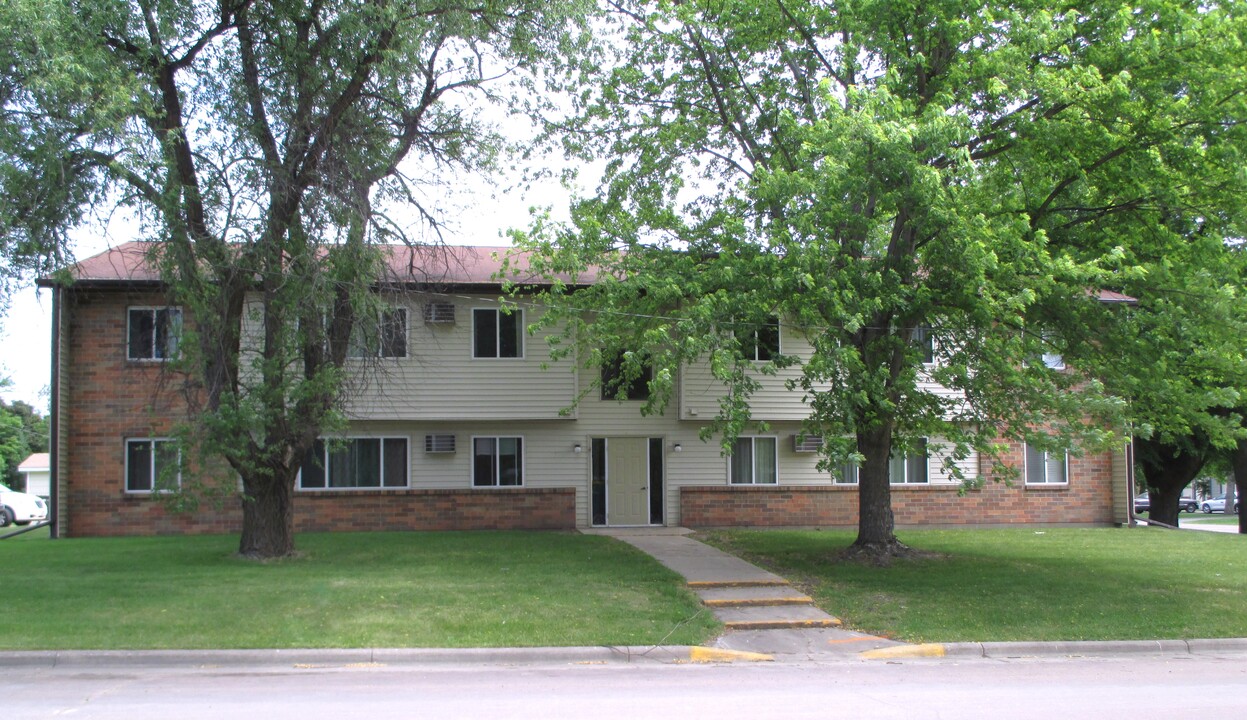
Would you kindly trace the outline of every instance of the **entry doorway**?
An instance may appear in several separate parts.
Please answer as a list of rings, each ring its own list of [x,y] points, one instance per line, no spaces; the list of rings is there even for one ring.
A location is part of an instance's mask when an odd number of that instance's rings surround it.
[[[591,440],[592,468],[592,524],[596,526],[633,526],[662,525],[664,521],[664,479],[663,452],[664,442],[662,438],[628,437],[604,437]]]

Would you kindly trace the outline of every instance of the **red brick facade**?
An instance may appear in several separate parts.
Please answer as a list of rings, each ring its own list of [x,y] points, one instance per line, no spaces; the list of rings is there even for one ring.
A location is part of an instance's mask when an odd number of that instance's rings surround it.
[[[989,481],[981,488],[958,495],[958,485],[942,484],[892,485],[892,506],[897,527],[986,526],[1028,524],[1079,525],[1106,525],[1115,522],[1111,454],[1100,453],[1069,459],[1069,483],[1062,485],[1023,485],[1020,478],[1011,485]],[[681,523],[688,527],[726,527],[746,525],[766,527],[856,527],[858,516],[858,488],[854,485],[782,486],[686,486],[681,489]],[[1017,446],[1004,459],[1013,464],[1021,463],[1021,447]]]
[[[571,488],[509,488],[460,490],[412,489],[376,491],[321,491],[296,493],[294,514],[297,532],[481,530],[575,530],[575,490]],[[242,512],[235,501],[218,510],[206,503],[194,512],[170,512],[158,499],[148,496],[86,490],[75,492],[70,507],[72,536],[104,536],[170,534],[231,533],[240,531]]]

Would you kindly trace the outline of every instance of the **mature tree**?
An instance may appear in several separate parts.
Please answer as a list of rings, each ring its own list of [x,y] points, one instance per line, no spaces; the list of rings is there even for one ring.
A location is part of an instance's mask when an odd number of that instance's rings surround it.
[[[1173,242],[1138,246],[1136,253],[1147,272],[1125,280],[1125,287],[1139,302],[1111,326],[1104,326],[1091,340],[1073,349],[1081,366],[1101,379],[1109,390],[1127,400],[1142,488],[1151,493],[1150,519],[1177,526],[1180,495],[1211,459],[1226,457],[1245,433],[1242,402],[1247,395],[1247,297],[1244,293],[1243,257],[1223,242],[1219,232],[1206,233],[1200,228]],[[1229,195],[1225,198],[1226,230],[1242,226],[1243,202]]]
[[[1180,262],[1178,247],[1172,255],[1146,264],[1150,272],[1126,286],[1141,299],[1121,321],[1097,334],[1094,344],[1085,348],[1082,364],[1129,402],[1130,419],[1135,437],[1135,459],[1151,498],[1150,519],[1169,525],[1178,525],[1182,492],[1211,460],[1228,455],[1243,435],[1242,397],[1247,397],[1247,297],[1242,296],[1241,281],[1231,273],[1220,272],[1213,262]],[[1220,248],[1214,248],[1209,257],[1221,259],[1221,268],[1232,271],[1232,259]]]
[[[22,401],[9,403],[0,400],[0,481],[12,488],[21,489],[21,479],[17,471],[18,466],[32,453],[47,452],[49,439],[47,418],[42,416],[30,405]]]
[[[1049,2],[812,2],[808,0],[614,0],[622,53],[614,64],[586,68],[575,119],[556,126],[570,151],[608,160],[598,195],[575,206],[571,227],[537,224],[524,245],[546,256],[549,270],[572,273],[596,266],[599,282],[568,300],[558,287],[547,299],[566,308],[570,334],[592,363],[625,349],[624,378],[653,363],[653,410],[665,400],[680,365],[705,360],[728,387],[716,425],[726,449],[749,420],[747,398],[757,379],[743,344],[772,318],[810,338],[814,356],[801,360],[800,387],[813,411],[806,430],[825,437],[828,468],[851,456],[861,462],[857,549],[896,552],[888,475],[888,456],[923,437],[942,436],[951,455],[997,452],[1002,435],[1054,450],[1099,437],[1097,385],[1069,372],[1052,372],[1039,360],[1090,340],[1097,325],[1114,322],[1114,310],[1097,301],[1099,289],[1116,289],[1140,270],[1136,247],[1183,242],[1193,224],[1212,237],[1226,232],[1216,201],[1242,196],[1240,119],[1246,116],[1242,55],[1245,21],[1238,3],[1157,1],[1081,7]],[[932,336],[937,366],[924,370],[926,336]],[[928,375],[956,395],[930,391]],[[779,356],[762,371],[799,362]]]
[[[141,216],[173,301],[185,308],[182,362],[200,448],[223,459],[242,478],[243,556],[286,556],[294,549],[291,497],[300,463],[322,430],[338,416],[351,337],[377,331],[377,307],[370,289],[381,277],[380,242],[405,242],[412,221],[383,214],[388,206],[437,224],[421,193],[448,168],[472,170],[490,163],[498,144],[471,106],[486,79],[563,55],[577,4],[516,0],[13,0],[0,13],[7,72],[3,88],[4,215],[17,239],[52,247],[90,212],[126,205]]]

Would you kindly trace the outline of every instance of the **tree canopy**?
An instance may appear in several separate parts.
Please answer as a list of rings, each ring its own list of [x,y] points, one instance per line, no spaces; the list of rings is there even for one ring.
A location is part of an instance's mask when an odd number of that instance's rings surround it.
[[[925,437],[940,438],[951,456],[999,452],[1001,437],[1020,439],[1047,449],[1086,448],[1124,428],[1125,408],[1088,373],[1054,372],[1039,358],[1068,355],[1071,363],[1093,351],[1099,334],[1126,316],[1120,303],[1101,303],[1100,290],[1127,290],[1173,249],[1242,235],[1247,87],[1243,59],[1247,22],[1238,3],[1157,1],[1083,7],[1047,2],[809,2],[804,0],[620,1],[610,3],[621,50],[613,63],[586,66],[568,82],[581,90],[574,119],[558,124],[553,134],[569,152],[607,162],[599,192],[577,204],[568,227],[538,223],[520,244],[546,258],[548,269],[573,273],[596,266],[600,281],[570,298],[561,287],[548,295],[571,328],[557,354],[575,354],[592,364],[614,350],[631,349],[631,364],[654,363],[654,406],[666,399],[681,365],[707,361],[728,387],[716,425],[726,446],[751,420],[745,398],[756,385],[756,368],[740,341],[772,318],[811,340],[811,358],[775,357],[760,372],[799,363],[799,387],[813,411],[806,431],[824,437],[829,468],[850,457],[861,461],[858,547],[886,552],[895,547],[887,470],[888,455]],[[937,363],[926,365],[925,336],[932,336]],[[934,392],[930,380],[956,392]]]
[[[0,53],[3,57],[0,211],[7,248],[63,249],[69,230],[113,209],[128,208],[140,216],[174,303],[183,306],[186,320],[180,350],[195,437],[206,458],[221,457],[242,478],[244,522],[240,553],[258,556],[281,556],[293,551],[291,493],[301,461],[320,433],[338,421],[351,336],[378,323],[374,287],[382,279],[378,243],[412,242],[413,216],[436,227],[439,219],[422,194],[451,169],[472,172],[491,167],[501,144],[479,114],[488,81],[564,57],[574,46],[579,3],[352,0],[15,0],[0,10]]]
[[[48,418],[42,416],[30,405],[21,401],[9,403],[0,400],[0,473],[3,477],[0,481],[11,488],[23,489],[17,467],[33,453],[47,452],[49,440]]]

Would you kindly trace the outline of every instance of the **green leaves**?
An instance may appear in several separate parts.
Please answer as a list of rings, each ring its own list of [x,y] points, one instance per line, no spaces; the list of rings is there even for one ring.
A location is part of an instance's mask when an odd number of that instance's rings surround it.
[[[1147,292],[1153,264],[1174,252],[1186,271],[1220,261],[1184,250],[1196,235],[1215,245],[1243,233],[1243,198],[1244,20],[1227,5],[1160,2],[1080,9],[1039,1],[996,4],[864,2],[735,2],[618,3],[629,37],[615,66],[582,76],[590,101],[572,124],[575,147],[594,149],[610,162],[596,201],[579,205],[574,228],[559,236],[559,253],[574,256],[592,246],[626,251],[580,256],[620,281],[577,293],[577,308],[627,308],[634,314],[593,323],[592,342],[643,338],[659,327],[666,346],[653,357],[672,369],[705,360],[729,387],[718,421],[729,437],[747,422],[749,384],[735,348],[718,341],[685,339],[742,318],[774,313],[810,339],[814,355],[799,359],[812,430],[825,436],[880,433],[901,443],[933,434],[951,438],[957,452],[999,453],[998,436],[1042,440],[1046,426],[1067,446],[1105,441],[1104,427],[1123,429],[1122,384],[1086,382],[1115,356],[1100,343],[1137,314],[1099,301],[1100,289]],[[937,363],[929,368],[907,338],[918,328],[929,328],[937,340]],[[1074,371],[1052,372],[1034,358],[1063,352]],[[836,460],[855,448],[830,444]]]

